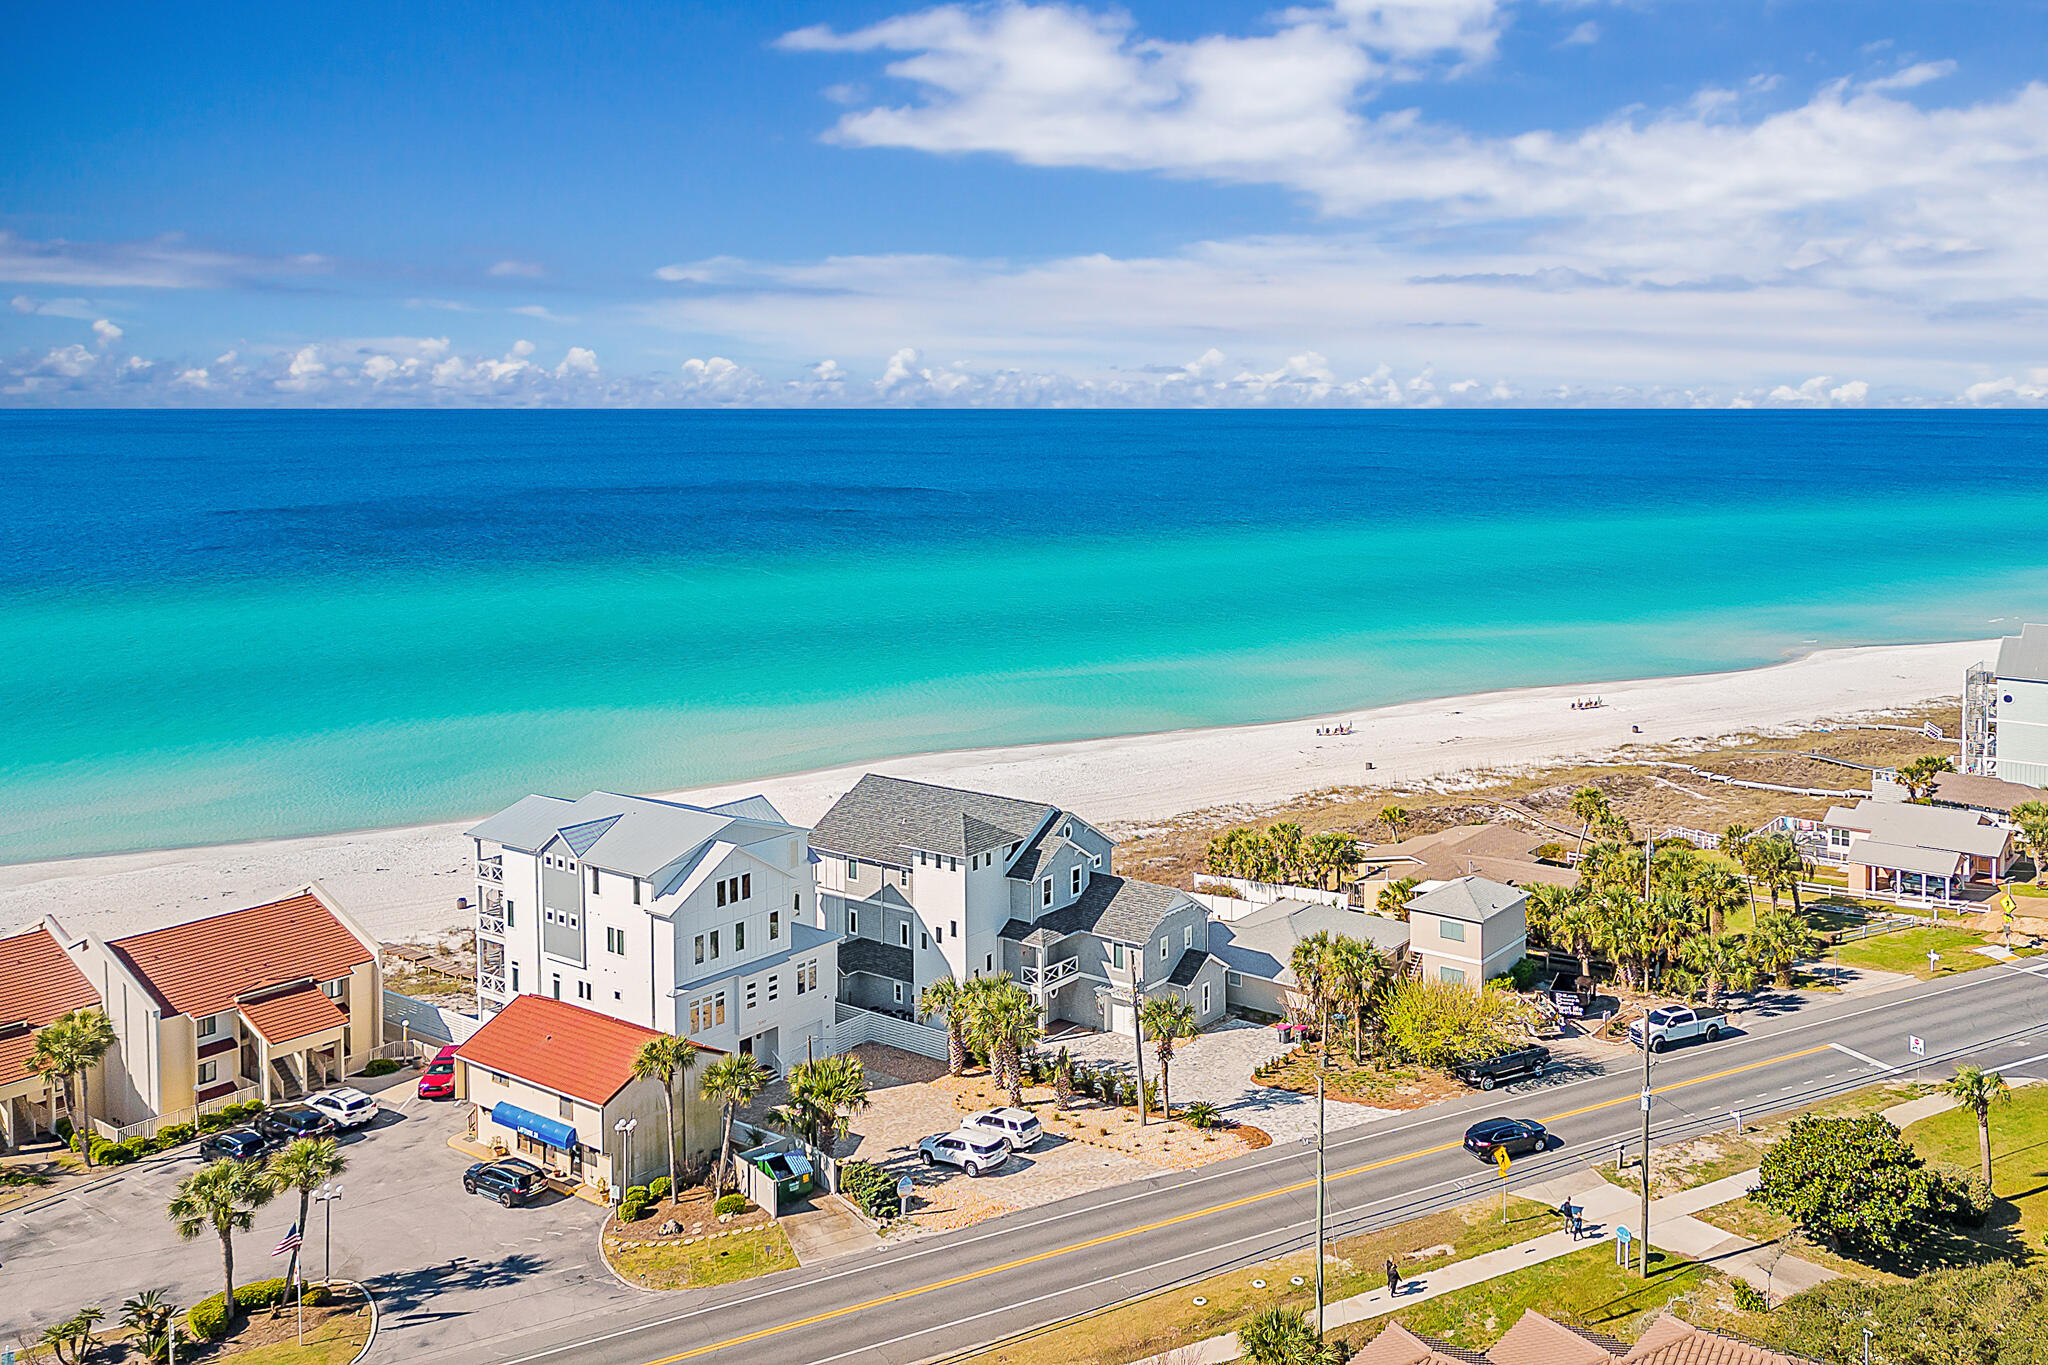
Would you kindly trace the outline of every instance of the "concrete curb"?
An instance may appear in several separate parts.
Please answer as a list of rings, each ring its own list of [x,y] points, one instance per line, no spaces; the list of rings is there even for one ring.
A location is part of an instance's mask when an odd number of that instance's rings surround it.
[[[608,1217],[600,1226],[597,1232],[597,1242],[600,1258],[608,1273],[621,1285],[635,1292],[651,1295],[661,1295],[678,1291],[661,1290],[635,1283],[622,1274],[611,1261],[606,1244],[606,1232],[613,1220]]]
[[[375,1297],[363,1283],[345,1280],[328,1282],[349,1285],[362,1294],[370,1309],[371,1317],[371,1327],[362,1349],[350,1360],[349,1365],[361,1365],[373,1348],[380,1328],[381,1316]]]

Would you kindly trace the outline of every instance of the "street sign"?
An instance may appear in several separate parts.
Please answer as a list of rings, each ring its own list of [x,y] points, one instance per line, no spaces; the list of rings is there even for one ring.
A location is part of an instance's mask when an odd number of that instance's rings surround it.
[[[906,1207],[914,1188],[914,1180],[907,1174],[899,1178],[896,1187],[896,1191],[899,1201],[899,1206]]]
[[[1620,1242],[1625,1243],[1631,1241],[1633,1235],[1630,1228],[1625,1224],[1618,1224],[1616,1227],[1616,1237]]]
[[[1504,1147],[1495,1149],[1494,1160],[1501,1174],[1504,1178],[1508,1175],[1511,1163],[1511,1156]]]
[[[1652,1092],[1646,1089],[1640,1092],[1640,1107],[1643,1112],[1650,1112],[1652,1108]]]
[[[1915,1056],[1924,1056],[1926,1052],[1925,1042],[1922,1037],[1909,1035],[1909,1052]]]
[[[2016,902],[2009,890],[2001,894],[1999,902],[2001,908],[2009,920],[2016,911]]]
[[[1582,997],[1576,992],[1558,992],[1553,997],[1553,1002],[1559,1015],[1566,1018],[1582,1018],[1584,1014],[1584,1005]]]

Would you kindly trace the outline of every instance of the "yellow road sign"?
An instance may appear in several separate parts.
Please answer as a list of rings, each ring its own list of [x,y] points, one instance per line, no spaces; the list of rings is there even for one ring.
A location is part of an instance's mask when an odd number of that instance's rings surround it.
[[[2016,912],[2016,901],[2009,891],[2001,894],[1999,905],[2008,917]]]
[[[1495,1149],[1494,1160],[1504,1178],[1508,1174],[1511,1162],[1511,1157],[1507,1150],[1503,1147]]]

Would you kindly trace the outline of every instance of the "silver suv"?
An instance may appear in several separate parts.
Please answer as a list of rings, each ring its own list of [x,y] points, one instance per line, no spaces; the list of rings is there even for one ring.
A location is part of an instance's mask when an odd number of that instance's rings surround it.
[[[1041,1123],[1031,1111],[1013,1107],[1003,1107],[975,1113],[963,1121],[961,1129],[979,1133],[985,1136],[1003,1138],[1013,1151],[1028,1151],[1037,1144],[1042,1135]]]
[[[954,1132],[930,1136],[922,1140],[919,1146],[921,1160],[928,1167],[945,1164],[963,1168],[972,1179],[1002,1167],[1010,1156],[1009,1148],[1005,1139],[962,1128]]]

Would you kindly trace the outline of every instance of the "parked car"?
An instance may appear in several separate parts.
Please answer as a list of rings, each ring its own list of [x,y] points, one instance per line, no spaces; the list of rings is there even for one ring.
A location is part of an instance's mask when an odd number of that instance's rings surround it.
[[[963,1129],[954,1132],[929,1136],[921,1141],[919,1147],[921,1160],[927,1167],[944,1164],[960,1167],[972,1178],[977,1178],[1002,1166],[1009,1159],[1010,1151],[1006,1140],[976,1131]]]
[[[456,1046],[452,1044],[441,1048],[425,1069],[418,1082],[417,1093],[421,1099],[449,1099],[454,1097],[455,1089],[454,1079]]]
[[[238,1126],[213,1133],[203,1137],[198,1146],[198,1153],[202,1161],[210,1162],[225,1159],[247,1162],[262,1160],[276,1145],[272,1139],[256,1128],[248,1126]]]
[[[1026,1151],[1034,1147],[1042,1136],[1041,1124],[1034,1114],[1021,1108],[1002,1107],[973,1114],[962,1122],[962,1130],[976,1132],[986,1136],[1003,1138],[1012,1151]]]
[[[304,1102],[306,1106],[327,1117],[344,1130],[361,1127],[371,1122],[379,1111],[375,1099],[361,1091],[350,1087],[334,1087],[308,1096]]]
[[[1480,1121],[1467,1129],[1464,1141],[1465,1148],[1480,1157],[1493,1161],[1497,1150],[1505,1149],[1510,1156],[1540,1153],[1548,1150],[1549,1136],[1544,1125],[1533,1120],[1498,1117]]]
[[[526,1203],[546,1188],[546,1174],[534,1164],[518,1158],[507,1158],[473,1164],[464,1172],[463,1183],[466,1192],[492,1198],[507,1208]]]
[[[815,1175],[812,1165],[801,1152],[789,1151],[752,1152],[746,1156],[751,1164],[771,1178],[776,1183],[779,1199],[797,1199],[811,1193],[815,1184]]]
[[[287,1142],[299,1138],[321,1138],[335,1136],[341,1129],[331,1118],[303,1104],[289,1104],[268,1109],[255,1120],[255,1126],[267,1136],[279,1142]]]
[[[1539,1044],[1530,1044],[1482,1058],[1458,1064],[1453,1073],[1461,1080],[1482,1090],[1491,1090],[1500,1084],[1543,1074],[1550,1067],[1550,1051]]]
[[[1694,1040],[1717,1041],[1727,1025],[1726,1012],[1715,1010],[1698,1010],[1683,1006],[1667,1006],[1653,1010],[1629,1026],[1629,1040],[1634,1045],[1640,1047],[1647,1032],[1650,1052],[1660,1053],[1670,1045]]]

